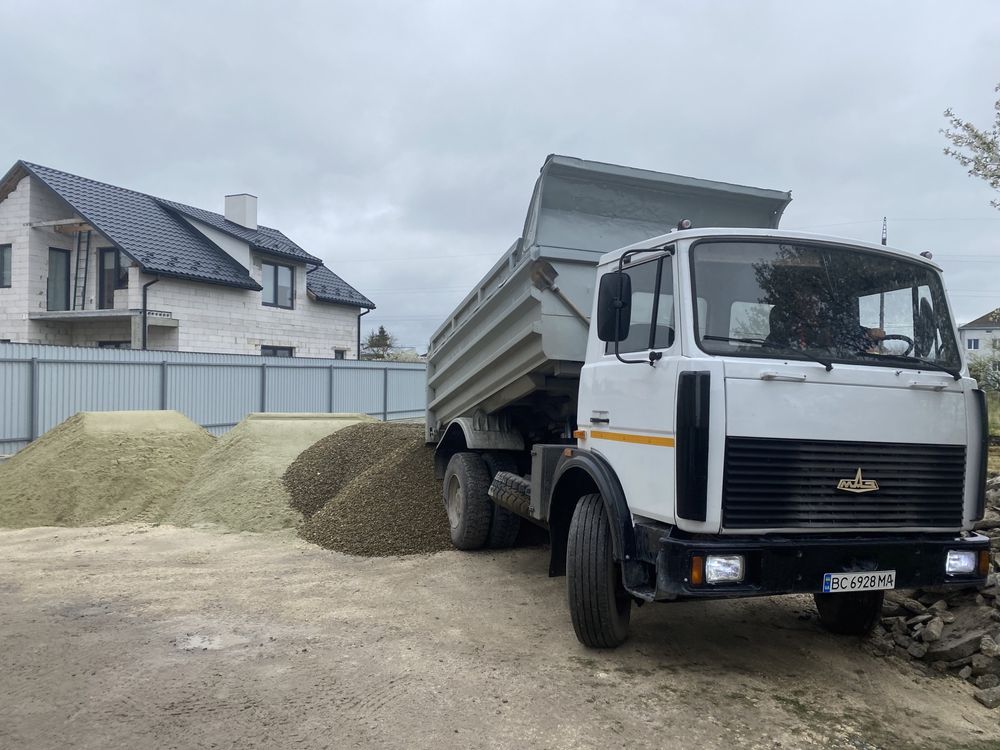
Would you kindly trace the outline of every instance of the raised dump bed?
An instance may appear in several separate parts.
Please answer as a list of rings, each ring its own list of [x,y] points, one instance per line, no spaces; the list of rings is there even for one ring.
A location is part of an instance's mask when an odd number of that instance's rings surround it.
[[[579,372],[584,358],[598,262],[603,253],[667,232],[685,218],[696,226],[774,228],[791,198],[790,193],[741,186],[551,155],[544,162],[530,202],[522,234],[431,337],[428,359],[427,440],[437,442],[444,427],[456,417],[498,413],[506,407],[545,408],[555,421],[573,416]]]

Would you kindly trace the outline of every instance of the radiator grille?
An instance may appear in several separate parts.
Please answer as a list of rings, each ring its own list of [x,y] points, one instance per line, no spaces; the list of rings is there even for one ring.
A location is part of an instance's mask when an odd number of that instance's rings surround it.
[[[965,464],[965,446],[797,440],[727,437],[723,494],[723,525],[728,528],[879,527],[959,527],[962,523]],[[864,480],[876,480],[879,490],[858,494],[836,489],[840,479],[854,479],[860,467]]]

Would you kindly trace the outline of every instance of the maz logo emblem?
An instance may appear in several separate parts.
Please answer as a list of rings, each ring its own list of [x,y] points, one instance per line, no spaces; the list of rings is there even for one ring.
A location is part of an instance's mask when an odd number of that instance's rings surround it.
[[[837,489],[854,493],[864,493],[879,490],[879,485],[875,480],[865,479],[862,476],[862,469],[859,467],[854,479],[842,479],[838,482]]]

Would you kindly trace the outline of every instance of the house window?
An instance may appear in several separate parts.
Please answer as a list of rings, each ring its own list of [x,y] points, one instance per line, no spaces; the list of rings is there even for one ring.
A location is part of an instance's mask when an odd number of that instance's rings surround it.
[[[262,284],[263,288],[262,297],[264,306],[272,306],[289,309],[293,308],[294,290],[294,270],[291,266],[262,262]]]
[[[970,350],[978,350],[980,342],[978,338],[969,338],[967,341],[967,348]]]
[[[121,255],[116,248],[99,248],[99,255],[100,270],[98,296],[98,309],[112,309],[114,305],[114,290],[127,288],[128,282],[128,267],[123,268],[121,262]]]
[[[346,360],[347,351],[342,349],[335,349],[335,359],[340,360]]]
[[[284,357],[290,358],[293,357],[294,351],[293,347],[272,346],[266,345],[261,345],[261,356]]]
[[[108,349],[131,349],[131,342],[124,340],[110,340],[108,341],[97,341],[97,348]]]
[[[9,244],[0,245],[0,288],[11,287],[11,264],[12,246]]]
[[[64,249],[54,248],[49,248],[49,256],[47,288],[47,310],[52,311],[62,311],[70,309],[70,252]]]

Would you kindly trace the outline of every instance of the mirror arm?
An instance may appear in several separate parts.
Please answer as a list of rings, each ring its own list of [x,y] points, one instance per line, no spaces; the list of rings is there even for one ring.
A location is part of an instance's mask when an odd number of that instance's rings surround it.
[[[655,363],[662,358],[662,352],[650,350],[648,355],[648,359],[638,360],[627,360],[622,357],[619,350],[619,340],[614,341],[614,353],[618,361],[627,364],[647,364],[652,367],[655,367]],[[623,274],[625,260],[630,258],[634,255],[645,252],[660,252],[665,248],[649,248],[647,249],[638,249],[625,252],[619,257],[618,270],[619,274]],[[619,276],[619,283],[620,285],[616,313],[616,331],[620,330],[620,325],[622,302],[621,298],[624,284]]]

